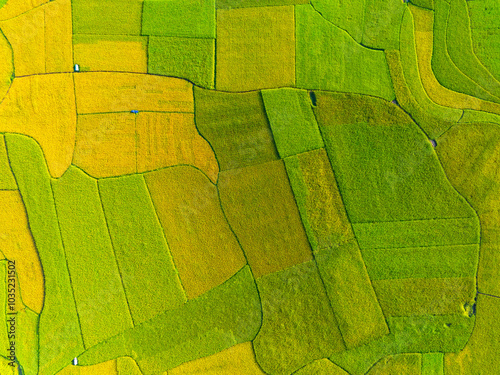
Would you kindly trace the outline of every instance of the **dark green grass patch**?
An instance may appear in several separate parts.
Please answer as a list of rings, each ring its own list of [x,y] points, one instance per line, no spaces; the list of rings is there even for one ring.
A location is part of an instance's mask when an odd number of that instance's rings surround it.
[[[0,190],[17,190],[17,185],[12,172],[9,162],[5,145],[4,135],[0,135]]]
[[[254,166],[229,171],[221,172],[219,179],[219,188],[221,203],[228,220],[241,244],[253,273],[256,278],[266,274],[282,270],[307,261],[312,258],[312,254],[287,176],[283,161],[280,160]]]
[[[279,153],[282,158],[320,148],[324,146],[318,126],[311,108],[312,104],[308,94],[306,90],[284,89],[274,89],[272,90],[262,90],[262,96],[264,101],[266,113],[269,120],[276,145]]]
[[[276,374],[288,374],[299,369],[313,360],[323,358],[345,348],[336,320],[332,311],[314,260],[278,272],[261,277],[256,281],[262,301],[263,317],[262,328],[253,342],[257,360],[265,372]]]
[[[211,145],[215,152],[221,171],[248,166],[278,159],[278,154],[274,142],[271,130],[265,113],[264,104],[259,92],[253,92],[237,94],[205,90],[195,87],[194,91],[195,99],[195,117],[196,125],[200,133]]]
[[[448,51],[452,60],[459,69],[486,90],[497,98],[500,98],[500,82],[483,66],[475,55],[473,50],[470,27],[470,22],[466,0],[451,0],[449,16],[447,26],[446,38]]]
[[[101,179],[98,184],[100,191],[102,202],[114,249],[134,324],[143,322],[166,310],[170,310],[178,307],[184,303],[186,299],[160,224],[156,215],[146,184],[142,175],[131,175],[124,177]]]
[[[351,92],[376,96],[389,100],[394,100],[394,93],[390,77],[389,70],[383,51],[378,51],[366,48],[355,42],[347,33],[326,20],[309,4],[296,6],[296,83],[298,88]]]
[[[105,342],[90,349],[79,357],[80,365],[90,365],[123,356],[130,356],[136,360],[144,375],[157,375],[188,361],[214,354],[237,344],[247,342],[254,339],[261,326],[261,306],[257,289],[249,267],[246,266],[225,283],[213,289],[196,299],[188,301],[184,306],[161,314]]]
[[[365,123],[385,125],[392,124],[414,124],[407,114],[395,105],[379,98],[364,95],[349,93],[336,93],[319,91],[315,92],[316,102],[317,105],[313,108],[319,123],[326,126]]]
[[[474,213],[467,203],[448,182],[430,143],[416,125],[396,106],[375,98],[369,99],[374,102],[372,106],[363,106],[359,110],[350,106],[356,97],[330,93],[317,93],[318,104],[315,109],[326,146],[350,220],[354,223],[431,219],[438,218],[474,217]],[[361,248],[366,248],[360,241]]]
[[[329,358],[352,375],[364,375],[377,361],[386,356],[400,353],[439,352],[459,352],[467,342],[474,327],[475,318],[462,315],[444,315],[440,316],[424,315],[426,316],[402,317],[388,317],[388,323],[391,333],[367,344],[350,350],[338,353]]]
[[[434,24],[433,29],[433,44],[432,67],[434,73],[439,82],[444,86],[452,90],[464,93],[484,100],[500,102],[500,99],[496,97],[484,89],[461,71],[457,67],[448,54],[446,33],[448,24],[448,18],[450,9],[450,5],[444,0],[435,0]]]
[[[479,244],[473,244],[471,245],[433,246],[383,249],[381,248],[373,249],[363,249],[362,254],[369,275],[371,280],[414,278],[437,278],[460,277],[475,277],[478,263]]]
[[[141,23],[143,0],[72,0],[73,34],[80,34],[120,35],[141,35]]]
[[[197,85],[206,88],[214,88],[215,50],[215,39],[193,38],[163,37],[150,36],[148,46],[148,73],[183,78],[187,79]]]
[[[51,181],[69,270],[72,277],[72,281],[83,339],[86,349],[133,326],[131,317],[107,227],[98,190],[97,181],[75,167],[71,167],[60,179]]]
[[[33,236],[44,272],[44,282],[45,292],[43,313],[40,318],[39,329],[39,363],[41,375],[47,375],[56,373],[68,364],[76,356],[84,350],[71,283],[62,242],[49,175],[43,154],[38,144],[32,139],[21,135],[7,134],[5,136],[8,154],[14,175],[17,181],[27,212],[31,232]]]
[[[215,38],[215,0],[177,0],[173,1],[167,0],[144,0],[143,14],[142,19],[142,35],[149,35],[202,38]]]
[[[355,240],[318,252],[315,256],[321,276],[324,281],[338,324],[347,348],[351,348],[362,345],[389,333],[385,319],[364,265],[358,244]]]

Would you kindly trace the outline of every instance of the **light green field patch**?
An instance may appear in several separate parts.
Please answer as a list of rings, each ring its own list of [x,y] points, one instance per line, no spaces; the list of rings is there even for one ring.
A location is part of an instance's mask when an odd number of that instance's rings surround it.
[[[500,80],[500,62],[498,58],[500,51],[500,4],[495,0],[483,0],[481,1],[467,2],[468,12],[470,18],[472,39],[474,52],[481,62],[491,73],[498,80]]]
[[[479,224],[478,218],[474,216],[469,217],[450,219],[435,219],[406,221],[357,223],[353,224],[354,232],[362,249],[404,248],[409,247],[464,245],[479,244],[480,237]]]
[[[148,46],[148,73],[184,78],[192,82],[196,85],[206,88],[214,88],[215,50],[215,39],[197,38],[164,37],[150,36]]]
[[[29,309],[25,308],[16,314],[16,336],[15,340],[16,352],[16,356],[23,369],[23,374],[28,375],[37,375],[39,367],[39,338],[38,333],[39,315]]]
[[[12,173],[7,154],[4,137],[3,135],[0,135],[0,190],[17,190],[17,184]]]
[[[421,375],[421,368],[422,358],[421,354],[417,353],[413,353],[409,354],[399,354],[388,356],[384,358],[377,362],[365,375],[390,375],[394,374],[417,375]]]
[[[496,124],[479,123],[459,124],[441,137],[436,148],[437,153],[450,181],[457,189],[470,203],[480,216],[495,211],[499,206],[498,195],[500,191],[500,186],[496,181],[500,168],[498,164],[500,157],[500,126]]]
[[[173,1],[169,0],[144,0],[144,4],[142,18],[142,35],[149,35],[180,37],[207,38],[215,38],[215,0],[177,0]]]
[[[449,183],[430,143],[419,129],[398,107],[372,97],[373,104],[380,103],[376,113],[369,107],[361,107],[365,110],[354,110],[344,103],[346,99],[343,95],[331,93],[317,93],[318,102],[315,111],[331,162],[351,222],[360,223],[404,221],[440,218],[474,217],[474,213],[465,200],[454,189]],[[365,249],[364,241],[360,238],[360,246]]]
[[[142,175],[132,175],[122,177],[99,180],[98,184],[107,223],[130,309],[134,324],[138,324],[152,318],[161,312],[179,307],[187,300],[184,293],[161,227],[159,222],[145,182]],[[147,303],[145,303],[144,290],[147,290]],[[138,283],[138,275],[141,281]]]
[[[473,244],[471,245],[432,246],[401,248],[377,249],[362,249],[362,255],[369,275],[371,280],[397,279],[410,278],[436,278],[459,277],[475,277],[478,263],[479,244]]]
[[[500,65],[496,56],[500,55],[500,27],[497,27],[485,30],[483,29],[472,29],[472,34],[473,46],[475,54],[481,62],[492,74],[500,82]],[[497,6],[496,4],[492,6]]]
[[[404,317],[388,317],[388,323],[391,333],[367,344],[353,349],[338,353],[330,357],[332,362],[343,368],[351,375],[363,375],[378,361],[386,356],[403,353],[449,352],[459,352],[466,344],[473,330],[475,318],[462,315],[449,315],[435,316],[428,315],[424,316]]]
[[[434,0],[410,0],[410,3],[416,6],[427,9],[432,10],[434,10]]]
[[[117,365],[116,363],[117,371],[118,375],[143,375],[138,366],[136,362],[130,357],[119,357],[121,358],[117,358]]]
[[[266,113],[270,123],[276,145],[281,158],[285,158],[290,156],[320,148],[324,146],[322,138],[311,107],[312,103],[306,90],[284,89],[274,89],[272,90],[263,90],[262,95],[265,106]]]
[[[401,20],[405,7],[404,3],[400,0],[365,0],[365,10],[363,34],[361,43],[365,46],[380,49],[395,49],[399,48],[399,37]]]
[[[499,227],[500,187],[497,182],[500,171],[500,127],[494,124],[478,123],[476,124],[464,124],[458,125],[445,134],[440,141],[437,150],[446,172],[450,180],[461,194],[467,199],[478,213],[481,223],[481,248],[478,271],[478,288],[480,292],[496,295],[500,295],[500,271],[497,266],[500,259],[499,247],[500,235]]]
[[[274,142],[272,134],[265,112],[263,100],[259,92],[252,92],[240,94],[218,92],[211,90],[205,90],[194,87],[195,101],[195,120],[198,131],[211,145],[215,152],[221,171],[248,166],[278,159],[278,154]]]
[[[476,294],[476,286],[475,278],[445,278],[441,279],[421,278],[408,278],[397,280],[379,280],[373,281],[373,286],[379,302],[386,317],[393,316],[408,316],[427,315],[468,314],[467,307],[473,305]]]
[[[279,160],[263,164],[222,172],[218,184],[222,208],[244,251],[255,278],[285,269],[297,264],[303,263],[312,259],[312,253],[288,179],[283,161]]]
[[[447,31],[446,35],[448,52],[452,60],[461,71],[468,76],[486,90],[497,98],[500,98],[500,83],[481,63],[475,55],[473,50],[470,27],[470,22],[466,0],[451,0],[449,16],[447,26]]]
[[[339,0],[312,0],[311,3],[316,12],[327,21],[341,29],[346,31],[354,40],[360,43],[363,35],[365,8],[366,0],[357,0],[346,2]]]
[[[367,273],[358,245],[355,239],[330,249],[323,250],[315,255],[319,270],[324,283],[343,338],[348,349],[362,345],[389,333],[388,329],[382,310]]]
[[[376,96],[390,101],[394,99],[394,93],[390,77],[389,70],[383,51],[372,50],[359,45],[344,31],[325,19],[310,5],[296,5],[296,84],[298,88],[351,92]]]
[[[444,353],[422,353],[422,375],[444,375]]]
[[[158,315],[152,319],[122,333],[101,344],[96,346],[79,356],[79,360],[82,365],[90,365],[123,356],[129,356],[135,359],[144,375],[157,375],[188,361],[214,354],[237,344],[253,340],[261,327],[261,307],[257,289],[249,267],[246,266],[225,283],[213,289],[196,299],[188,301],[184,306]]]
[[[461,71],[457,67],[448,54],[447,40],[446,35],[450,5],[444,0],[435,0],[435,6],[433,30],[433,51],[431,63],[433,72],[440,83],[444,86],[452,90],[463,93],[485,100],[499,102],[500,99],[496,97],[484,89]]]
[[[266,373],[283,374],[288,374],[304,366],[313,360],[323,358],[344,349],[344,343],[315,263],[311,261],[275,273],[263,276],[256,281],[262,301],[263,317],[262,327],[254,341],[254,347],[257,361]]]
[[[326,359],[322,359],[314,361],[310,364],[301,369],[294,373],[296,375],[349,375],[343,369],[334,364],[330,360]]]
[[[112,35],[141,35],[141,23],[143,0],[108,0],[104,1],[98,0],[72,0],[73,34],[89,34]]]
[[[441,119],[456,123],[462,115],[462,110],[442,106],[437,104],[430,99],[421,81],[418,65],[415,41],[413,16],[407,8],[403,16],[403,21],[401,26],[400,43],[400,50],[401,64],[403,69],[405,80],[410,91],[425,112],[427,112]],[[442,132],[435,135],[431,133],[431,136],[439,136]]]
[[[14,175],[18,184],[28,216],[31,231],[44,271],[44,282],[45,292],[43,313],[40,318],[39,327],[39,375],[51,375],[56,373],[68,364],[75,357],[84,350],[74,297],[62,242],[49,175],[42,151],[37,143],[32,139],[21,135],[7,134],[5,137],[8,154]]]
[[[498,343],[498,339],[500,332],[499,326],[497,323],[500,318],[500,299],[494,297],[478,295],[477,304],[477,313],[476,324],[471,337],[467,344],[459,353],[449,352],[445,353],[444,366],[444,374],[473,375],[478,375],[487,374],[492,369],[500,368],[500,358],[497,353]]]
[[[492,123],[500,125],[500,116],[496,114],[487,112],[471,110],[464,110],[464,114],[458,123]]]
[[[348,219],[325,151],[321,149],[305,153],[285,159],[288,174],[306,230],[313,248],[320,273],[323,280],[346,345],[350,347],[363,344],[388,332],[384,317],[376,298]]]
[[[421,128],[430,139],[435,138],[443,133],[456,123],[443,118],[436,117],[424,109],[438,104],[432,103],[428,97],[423,100],[418,101],[418,98],[414,97],[407,84],[404,74],[399,51],[386,51],[386,57],[388,62],[397,100],[397,104],[403,108]]]
[[[354,237],[351,226],[346,213],[328,157],[324,149],[319,149],[284,159],[288,176],[307,235],[313,251],[318,251],[324,249],[329,249],[333,246],[337,246]]]
[[[310,2],[310,0],[216,0],[217,9],[227,9],[249,7],[272,6],[278,6],[300,4],[305,4]]]
[[[51,181],[69,270],[72,277],[72,283],[85,347],[88,348],[133,326],[131,317],[106,222],[99,195],[97,181],[75,167],[71,167],[60,179]]]

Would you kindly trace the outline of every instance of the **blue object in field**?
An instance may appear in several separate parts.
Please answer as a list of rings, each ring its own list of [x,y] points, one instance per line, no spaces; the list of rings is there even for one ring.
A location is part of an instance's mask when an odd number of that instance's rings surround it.
[[[131,114],[132,113],[136,114],[140,112],[137,110],[131,110]]]
[[[80,68],[78,64],[75,64],[74,66],[74,70],[75,72],[79,72],[80,70]]]

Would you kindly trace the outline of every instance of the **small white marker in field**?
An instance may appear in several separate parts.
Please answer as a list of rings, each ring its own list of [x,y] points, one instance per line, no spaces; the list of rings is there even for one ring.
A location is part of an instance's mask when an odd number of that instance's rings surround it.
[[[72,364],[76,366],[77,364],[78,366],[78,360],[76,357],[72,360]]]
[[[75,72],[79,72],[80,70],[79,64],[75,64],[74,66],[74,70]]]

